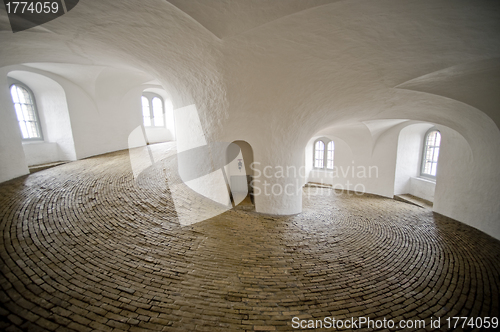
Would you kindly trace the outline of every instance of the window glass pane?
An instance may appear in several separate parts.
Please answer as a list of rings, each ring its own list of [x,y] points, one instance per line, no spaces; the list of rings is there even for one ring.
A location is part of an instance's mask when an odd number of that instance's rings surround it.
[[[21,86],[17,85],[12,85],[11,90],[11,94],[20,128],[23,139],[42,138],[40,129],[39,124],[37,119],[35,106],[30,92],[26,89]]]
[[[323,142],[321,141],[317,141],[315,145],[315,160],[314,167],[321,168],[325,167],[324,166],[324,153],[325,147]]]
[[[11,88],[11,93],[13,101],[15,104],[19,103],[19,100],[17,88],[14,84]]]
[[[155,115],[154,120],[154,125],[158,127],[163,127],[164,125],[164,123],[163,114],[159,115]]]
[[[24,119],[27,121],[34,121],[34,113],[33,115],[32,110],[30,106],[31,105],[22,104],[22,108],[24,116]]]
[[[15,108],[18,121],[23,121],[25,120],[24,117],[22,110],[22,109],[21,105],[16,103],[14,106]]]
[[[143,96],[141,98],[142,108],[143,118],[143,122],[145,126],[151,126],[152,124],[151,119],[151,115],[149,103],[149,99]]]
[[[19,102],[22,104],[26,104],[28,101],[26,97],[25,90],[25,89],[18,87],[17,88],[17,89],[19,97]]]
[[[436,173],[437,163],[432,163],[431,165],[431,169],[430,174],[434,176],[436,175]]]
[[[439,132],[436,132],[436,139],[435,144],[436,146],[440,146],[441,136]]]
[[[145,97],[144,96],[141,98],[142,104],[142,108],[143,116],[145,116],[150,117],[150,113],[149,100]]]
[[[421,173],[424,175],[436,176],[437,172],[437,166],[439,154],[439,149],[441,138],[441,134],[437,131],[430,131],[427,135],[425,142],[424,152],[423,157],[424,159],[422,165],[422,169]]]
[[[435,148],[434,149],[433,159],[432,161],[436,163],[437,163],[439,154],[439,148],[437,147]]]
[[[432,158],[432,150],[429,148],[427,148],[426,156],[426,160],[431,160]]]
[[[330,141],[327,146],[327,168],[332,169],[333,169],[334,163],[334,142],[332,141]]]
[[[30,94],[27,90],[23,88],[24,89],[21,89],[23,93],[22,92],[23,96],[21,99],[24,99],[26,103],[31,105],[32,103],[33,105],[32,99]]]
[[[22,136],[24,138],[29,138],[28,130],[26,126],[26,123],[24,122],[19,122],[20,127]]]
[[[38,136],[36,124],[35,122],[29,121],[31,122],[27,122],[29,136],[30,138]]]
[[[155,96],[152,100],[154,123],[155,126],[164,126],[163,106],[163,104],[160,98],[156,97]]]
[[[433,132],[428,135],[427,144],[428,146],[432,146],[435,145],[435,136],[434,132]]]

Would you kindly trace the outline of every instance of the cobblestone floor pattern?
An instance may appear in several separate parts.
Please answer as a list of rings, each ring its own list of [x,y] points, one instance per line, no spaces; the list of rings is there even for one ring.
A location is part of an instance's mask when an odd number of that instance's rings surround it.
[[[399,320],[422,319],[429,325],[430,319],[456,316],[475,317],[499,317],[500,242],[471,227],[415,206],[372,195],[354,196],[325,190],[322,195],[314,195],[316,188],[304,189],[303,214],[285,217],[259,215],[252,211],[232,210],[206,221],[184,227],[179,226],[170,194],[163,178],[174,162],[164,162],[149,168],[134,182],[127,150],[74,162],[0,184],[0,252],[1,256],[0,293],[0,330],[13,331],[292,331],[292,318],[310,319],[364,317]],[[172,145],[165,144],[155,148],[173,151]]]

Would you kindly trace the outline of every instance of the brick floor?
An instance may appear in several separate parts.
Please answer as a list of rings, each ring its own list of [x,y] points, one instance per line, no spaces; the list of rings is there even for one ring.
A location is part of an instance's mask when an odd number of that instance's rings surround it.
[[[360,196],[326,190],[318,194],[315,188],[304,188],[304,208],[301,214],[289,217],[264,216],[245,210],[232,210],[211,219],[181,228],[164,177],[176,165],[172,143],[153,147],[165,152],[163,161],[148,169],[134,182],[127,150],[70,163],[0,184],[0,247],[1,263],[0,286],[0,331],[291,331],[293,317],[315,320],[330,317],[345,319],[364,317],[373,319],[422,320],[426,322],[425,330],[434,330],[428,323],[440,316],[442,325],[449,316],[480,317],[499,317],[500,257],[500,242],[473,228],[415,206],[371,195]],[[203,201],[196,203],[190,193],[186,193],[186,208],[211,209]]]

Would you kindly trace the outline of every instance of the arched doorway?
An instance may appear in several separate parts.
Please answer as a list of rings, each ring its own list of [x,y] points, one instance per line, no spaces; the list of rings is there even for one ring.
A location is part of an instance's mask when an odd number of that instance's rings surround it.
[[[251,166],[253,162],[253,150],[251,146],[248,142],[240,140],[232,142],[227,149],[226,156],[227,160],[226,165],[226,172],[228,184],[230,189],[233,206],[239,209],[250,210],[255,208],[255,204],[253,188],[253,170]],[[229,157],[237,155],[236,158]]]

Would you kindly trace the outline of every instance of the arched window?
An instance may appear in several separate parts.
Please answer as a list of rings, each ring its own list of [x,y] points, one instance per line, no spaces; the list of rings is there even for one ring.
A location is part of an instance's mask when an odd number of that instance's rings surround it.
[[[141,98],[142,109],[143,119],[144,126],[149,127],[165,127],[165,121],[164,112],[163,101],[161,97],[155,94],[151,93],[144,93]]]
[[[436,175],[440,146],[441,140],[441,136],[439,131],[435,129],[431,129],[426,133],[424,141],[424,146],[422,158],[421,176],[435,179]]]
[[[43,138],[33,93],[31,91],[28,87],[18,83],[11,85],[10,90],[22,136],[23,140],[42,140]]]
[[[325,141],[321,140],[317,140],[314,145],[314,168],[327,169],[334,169],[334,142],[330,141],[325,144]],[[325,145],[327,146],[325,150]]]

